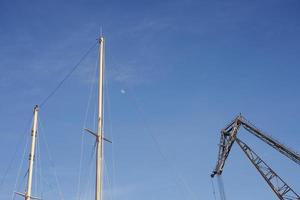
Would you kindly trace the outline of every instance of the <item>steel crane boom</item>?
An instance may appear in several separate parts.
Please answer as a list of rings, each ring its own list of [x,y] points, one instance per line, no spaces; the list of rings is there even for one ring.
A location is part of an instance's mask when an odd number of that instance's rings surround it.
[[[231,149],[232,146],[235,141],[237,134],[237,132],[241,126],[250,133],[257,137],[287,157],[292,160],[296,163],[300,165],[300,154],[296,152],[285,146],[270,136],[264,133],[257,128],[249,122],[241,115],[239,115],[221,131],[221,137],[219,147],[218,160],[215,169],[211,175],[212,177],[217,174],[217,175],[221,175],[227,158]]]
[[[212,178],[216,175],[221,175],[223,171],[224,166],[234,142],[237,142],[244,152],[249,159],[263,177],[268,184],[272,189],[280,200],[300,200],[300,196],[270,168],[254,151],[237,137],[238,131],[242,127],[247,131],[257,137],[270,146],[296,163],[300,165],[300,154],[296,152],[285,146],[270,136],[264,133],[257,128],[249,122],[241,115],[239,115],[221,131],[221,137],[219,147],[217,164],[211,176]]]

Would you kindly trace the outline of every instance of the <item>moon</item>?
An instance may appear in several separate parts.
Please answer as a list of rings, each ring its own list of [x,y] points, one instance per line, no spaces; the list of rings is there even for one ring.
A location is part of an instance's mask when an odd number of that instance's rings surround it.
[[[119,91],[123,94],[125,94],[127,92],[123,89],[122,89]]]

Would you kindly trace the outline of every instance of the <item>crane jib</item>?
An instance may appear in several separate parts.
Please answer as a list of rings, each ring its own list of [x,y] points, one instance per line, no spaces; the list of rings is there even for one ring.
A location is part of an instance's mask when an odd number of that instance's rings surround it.
[[[300,154],[292,150],[281,143],[277,140],[261,131],[248,121],[247,121],[243,116],[239,115],[223,129],[221,131],[221,135],[219,147],[217,163],[211,177],[218,175],[218,177],[222,174],[225,163],[230,152],[232,146],[236,141],[248,158],[268,184],[276,195],[280,200],[299,200],[300,198],[298,194],[271,169],[252,149],[238,138],[237,135],[240,127],[242,127],[248,132],[257,137],[282,154],[287,157],[291,160],[300,165]]]

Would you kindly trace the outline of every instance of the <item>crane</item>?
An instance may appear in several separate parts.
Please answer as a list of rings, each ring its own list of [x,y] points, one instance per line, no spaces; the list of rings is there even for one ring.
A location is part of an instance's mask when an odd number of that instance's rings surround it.
[[[239,129],[243,128],[250,133],[260,139],[267,144],[291,160],[300,165],[300,154],[285,146],[281,143],[275,139],[260,130],[248,121],[240,114],[224,128],[221,131],[221,135],[218,154],[217,163],[215,168],[211,175],[212,178],[216,175],[220,176],[222,174],[226,160],[234,143],[236,142],[246,155],[247,157],[255,167],[276,195],[280,200],[300,200],[300,196],[260,157],[244,142],[237,137]]]

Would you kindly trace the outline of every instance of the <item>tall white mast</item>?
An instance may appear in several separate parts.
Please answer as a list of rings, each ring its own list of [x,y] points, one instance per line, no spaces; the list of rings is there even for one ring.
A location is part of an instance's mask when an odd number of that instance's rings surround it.
[[[99,68],[98,95],[98,123],[97,132],[94,132],[89,129],[84,129],[88,132],[96,137],[96,174],[95,195],[95,200],[102,200],[102,194],[103,172],[103,141],[108,141],[106,142],[112,143],[111,141],[105,138],[104,139],[103,128],[103,115],[104,117],[103,108],[103,96],[104,88],[103,90],[104,82],[104,38],[102,35],[99,39]]]
[[[33,124],[32,126],[31,137],[32,139],[30,152],[29,157],[29,164],[28,173],[27,188],[25,192],[25,194],[17,192],[15,193],[22,196],[26,199],[24,200],[39,199],[35,197],[32,197],[31,193],[32,191],[32,183],[33,169],[34,163],[35,151],[37,132],[37,127],[38,117],[39,107],[36,105],[34,108]]]
[[[97,140],[96,147],[96,183],[95,196],[95,200],[102,200],[102,190],[103,170],[103,95],[104,75],[104,38],[102,35],[99,40],[99,75],[98,90],[99,88],[98,95],[98,122],[97,137],[96,142]]]

